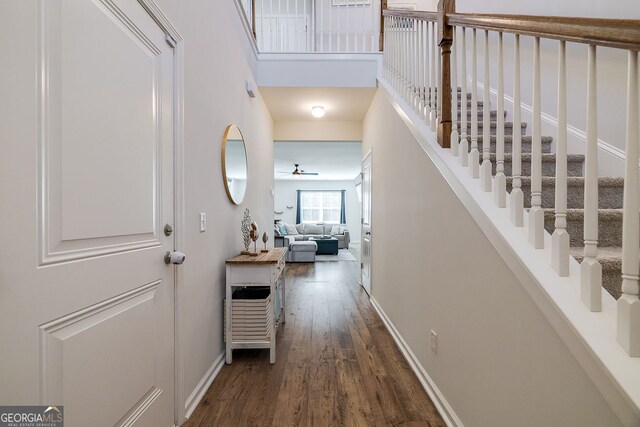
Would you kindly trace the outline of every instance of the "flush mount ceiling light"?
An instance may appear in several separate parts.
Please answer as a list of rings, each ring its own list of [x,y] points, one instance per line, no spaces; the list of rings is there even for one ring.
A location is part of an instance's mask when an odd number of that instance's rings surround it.
[[[312,106],[311,112],[312,116],[316,118],[322,118],[325,114],[325,110],[323,106],[314,106],[313,108]]]

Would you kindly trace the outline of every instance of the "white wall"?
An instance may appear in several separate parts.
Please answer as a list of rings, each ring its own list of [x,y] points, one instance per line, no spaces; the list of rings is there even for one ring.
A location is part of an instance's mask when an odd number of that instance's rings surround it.
[[[600,173],[604,175],[623,176],[623,154],[624,150],[627,71],[627,52],[618,49],[598,48],[597,58],[598,90],[598,136],[601,141],[601,152]],[[456,3],[456,11],[463,13],[488,13],[560,16],[574,16],[598,18],[617,18],[640,19],[640,3],[636,0],[623,0],[613,3],[601,0],[585,2],[576,0],[568,1],[545,0],[533,2],[514,2],[506,0],[497,0],[489,2],[478,0],[461,0]],[[568,124],[573,128],[569,135],[569,150],[573,153],[584,153],[584,134],[586,130],[587,62],[587,46],[581,44],[567,43]],[[542,89],[541,104],[542,112],[549,116],[543,122],[543,135],[556,137],[557,95],[558,41],[541,40],[541,85]],[[533,37],[521,37],[522,103],[532,107]],[[513,35],[504,35],[505,66],[505,93],[511,97],[513,93]],[[497,33],[490,33],[490,85],[495,90],[497,82]],[[478,81],[483,82],[483,49],[484,31],[478,31]],[[468,62],[466,66],[471,67],[471,29],[467,33]],[[525,112],[522,119],[531,123],[531,115]],[[506,108],[511,116],[512,105],[507,103]],[[491,105],[495,108],[495,96]]]
[[[281,215],[275,214],[275,219],[282,219],[285,223],[295,224],[297,204],[296,195],[296,190],[346,190],[346,210],[347,224],[350,234],[350,238],[352,242],[360,242],[360,215],[361,206],[358,200],[353,180],[337,181],[295,180],[276,180],[274,186],[275,192],[274,211],[283,211]],[[289,210],[286,205],[294,207]]]
[[[488,240],[392,107],[381,88],[373,101],[364,123],[363,153],[373,149],[372,182],[372,224],[373,248],[372,295],[395,325],[464,425],[471,426],[616,426],[620,423],[578,363]],[[438,333],[439,352],[435,354],[429,349],[429,332],[432,328]]]
[[[253,218],[262,229],[271,229],[273,222],[273,200],[269,192],[273,185],[273,161],[272,120],[261,98],[250,99],[245,92],[245,80],[254,78],[255,60],[233,1],[218,2],[195,0],[187,3],[168,0],[157,0],[159,5],[183,36],[185,48],[184,80],[185,84],[184,111],[186,229],[181,231],[185,232],[187,260],[183,266],[184,282],[180,284],[184,297],[181,303],[185,314],[182,337],[185,373],[184,389],[188,397],[218,356],[223,352],[223,301],[225,277],[225,259],[238,253],[242,247],[242,237],[239,230],[245,208],[250,208]],[[234,206],[228,201],[224,188],[221,171],[221,142],[225,127],[231,123],[237,124],[243,132],[248,154],[248,180],[245,201],[241,206]],[[199,232],[199,212],[206,212],[208,216],[208,230],[203,233]]]

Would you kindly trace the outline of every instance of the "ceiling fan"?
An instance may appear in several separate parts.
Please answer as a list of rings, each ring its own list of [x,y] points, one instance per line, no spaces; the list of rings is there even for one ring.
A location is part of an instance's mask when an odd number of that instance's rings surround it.
[[[318,175],[318,173],[316,172],[307,172],[299,168],[299,164],[294,164],[295,168],[293,172],[284,171],[280,171],[277,173],[286,174],[291,174],[295,176],[308,175]]]

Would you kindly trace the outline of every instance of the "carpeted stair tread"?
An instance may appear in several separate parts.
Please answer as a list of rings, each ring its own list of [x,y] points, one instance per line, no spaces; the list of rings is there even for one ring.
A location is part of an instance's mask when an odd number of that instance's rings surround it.
[[[569,155],[567,168],[569,176],[581,176],[583,168],[584,155]],[[556,155],[549,153],[542,153],[542,175],[551,177],[555,175],[555,161]],[[531,159],[532,155],[529,153],[523,153],[521,157],[522,161],[522,176],[531,176]],[[505,153],[504,159],[505,175],[510,176],[512,175],[512,161],[513,155],[510,153]],[[490,153],[490,160],[492,164],[493,176],[496,172],[496,153]],[[482,151],[480,154],[480,162],[482,162]]]
[[[599,178],[599,208],[608,209],[621,209],[623,201],[624,182],[624,178],[607,177]],[[567,203],[569,208],[582,209],[584,206],[584,177],[567,177]],[[555,205],[555,193],[556,177],[542,177],[542,204],[543,208],[553,208]],[[530,192],[531,181],[530,177],[521,177],[521,187],[524,194],[525,207],[530,207],[531,197],[531,190]],[[513,177],[507,177],[507,191],[511,193]]]
[[[611,247],[622,246],[622,209],[598,209],[598,244],[604,247]],[[574,247],[580,247],[584,246],[584,209],[567,209],[567,231],[570,236],[570,245]],[[545,228],[551,235],[555,229],[555,209],[543,209],[544,215]]]
[[[531,153],[531,148],[532,136],[523,136],[521,139],[521,152],[526,153]],[[552,137],[542,137],[542,153],[551,153],[551,146],[553,139]],[[505,135],[505,153],[512,153],[513,149],[513,135]],[[496,152],[497,142],[497,136],[491,134],[490,139],[490,151],[494,153]],[[483,136],[479,136],[478,141],[479,151],[482,151]],[[471,142],[470,139],[470,135],[466,135],[470,146]]]
[[[504,122],[504,131],[505,135],[513,135],[513,122]],[[497,128],[497,122],[490,122],[490,135],[495,135]],[[483,124],[480,120],[477,127],[478,131],[478,135],[482,135],[483,131]],[[523,122],[521,125],[521,132],[524,134],[526,131],[527,124]],[[470,137],[471,131],[472,126],[471,123],[467,123],[467,132]],[[457,123],[458,131],[461,132],[461,123]]]
[[[497,120],[498,115],[497,110],[491,110],[490,113],[490,119],[493,123]],[[484,113],[483,109],[480,109],[477,113],[477,117],[479,121],[483,120],[484,114]],[[457,122],[460,122],[462,117],[462,113],[460,109],[458,109],[457,116]],[[470,121],[472,116],[471,111],[467,109],[467,121]],[[504,111],[504,117],[506,120],[507,113],[508,112]]]

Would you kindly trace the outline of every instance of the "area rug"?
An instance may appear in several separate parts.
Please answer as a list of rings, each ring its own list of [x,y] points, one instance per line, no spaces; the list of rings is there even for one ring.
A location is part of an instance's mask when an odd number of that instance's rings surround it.
[[[357,261],[351,252],[347,249],[340,249],[338,255],[316,255],[316,262],[326,262],[347,261]]]

